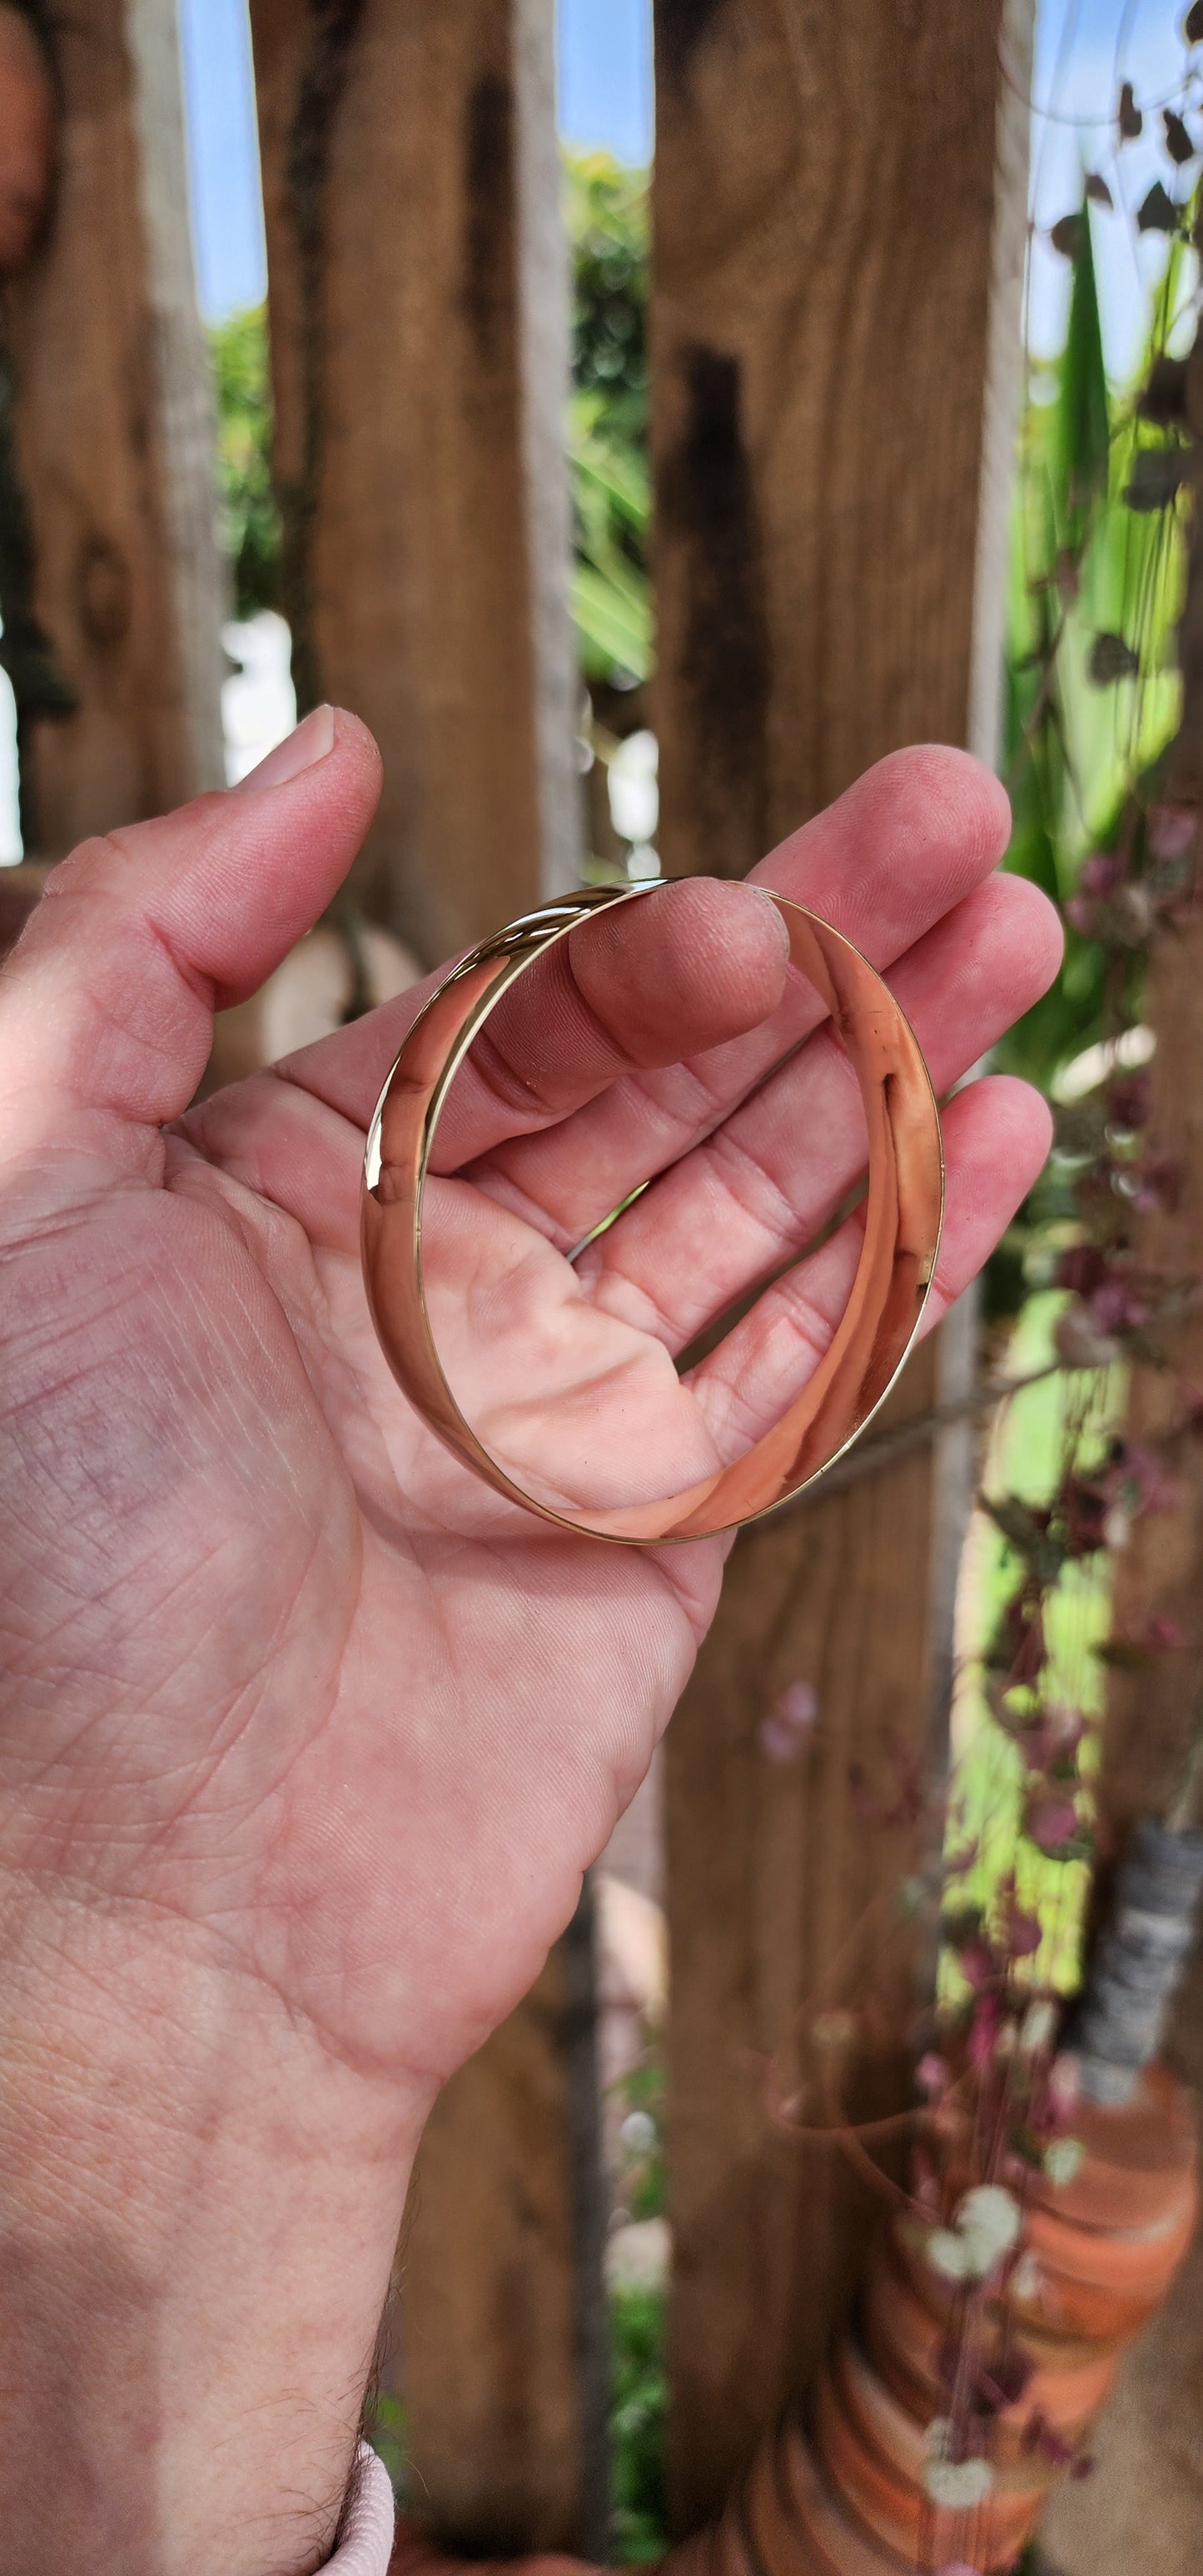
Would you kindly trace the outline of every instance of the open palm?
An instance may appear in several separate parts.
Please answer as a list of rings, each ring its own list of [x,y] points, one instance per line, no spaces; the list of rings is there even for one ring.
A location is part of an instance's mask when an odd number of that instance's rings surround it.
[[[725,1550],[718,1540],[651,1553],[556,1532],[489,1493],[424,1432],[391,1379],[370,1327],[358,1264],[358,1197],[364,1130],[418,993],[191,1111],[216,1007],[252,992],[331,897],[372,814],[379,763],[363,728],[340,714],[332,749],[288,781],[214,798],[82,850],[59,871],[0,982],[0,1244],[4,1273],[0,1527],[5,1685],[0,1724],[0,1893],[17,1888],[39,1991],[86,1990],[83,2098],[93,2050],[119,2064],[123,2102],[162,2092],[162,2061],[138,2035],[162,2012],[186,2065],[173,2122],[233,2137],[208,2151],[222,2216],[192,2202],[187,2256],[166,2184],[155,2222],[196,2299],[179,2339],[190,2351],[240,2193],[260,2231],[295,2127],[299,2147],[277,2242],[254,2280],[255,2317],[277,2300],[276,2345],[296,2335],[297,2270],[325,2301],[331,2447],[312,2442],[314,2494],[337,2497],[337,2443],[349,2440],[398,2213],[400,2133],[531,1981],[669,1717],[716,1602]],[[810,1370],[842,1305],[856,1245],[847,1225],[682,1389],[672,1360],[738,1293],[812,1238],[855,1180],[861,1144],[855,1082],[821,1029],[757,1092],[753,1088],[808,1027],[773,910],[744,888],[698,883],[653,894],[584,950],[560,947],[554,989],[532,1010],[520,984],[439,1130],[439,1181],[469,1243],[459,1361],[490,1352],[489,1435],[522,1453],[532,1331],[563,1394],[625,1372],[643,1432],[591,1476],[701,1469],[751,1439]],[[833,920],[890,976],[944,1092],[1047,984],[1059,953],[1055,916],[1032,887],[992,874],[1007,828],[996,784],[957,752],[897,754],[763,863],[764,878]],[[947,1110],[948,1220],[931,1321],[972,1278],[1048,1150],[1047,1112],[1021,1084],[984,1080]],[[188,2528],[221,2567],[243,2564],[227,2429],[207,2420],[203,2392],[189,2414]],[[596,1216],[681,1156],[573,1266],[566,1259]],[[301,2264],[297,2212],[313,2193],[320,2138],[321,2205]],[[343,2228],[339,2271],[321,2274],[320,2247]],[[198,2505],[219,2455],[229,2491]]]
[[[487,1493],[424,1432],[390,1379],[366,1315],[357,1252],[363,1129],[417,994],[194,1111],[167,1138],[201,1065],[210,1003],[252,987],[329,893],[370,811],[375,757],[347,718],[335,751],[292,784],[202,804],[74,858],[7,972],[6,1061],[22,1124],[0,1204],[7,1256],[6,1662],[15,1701],[0,1748],[5,1853],[35,1873],[60,1869],[114,1900],[142,1897],[200,1919],[350,2062],[445,2077],[530,1981],[669,1716],[718,1595],[720,1544],[644,1553],[559,1536]],[[669,1490],[754,1436],[808,1372],[840,1309],[854,1253],[850,1226],[770,1297],[738,1344],[679,1386],[671,1357],[740,1291],[810,1239],[856,1175],[857,1097],[838,1049],[822,1033],[750,1100],[751,1086],[803,1031],[812,996],[786,975],[777,920],[743,888],[705,884],[665,891],[556,952],[554,993],[517,994],[444,1118],[438,1157],[473,1281],[460,1360],[485,1350],[495,1373],[478,1406],[490,1438],[522,1456],[532,1333],[542,1331],[541,1397],[625,1372],[637,1406],[589,1499],[620,1499],[638,1460]],[[835,920],[887,968],[944,1090],[1046,984],[1057,954],[1053,915],[1028,885],[988,876],[1005,829],[998,790],[959,754],[899,754],[763,864],[767,879]],[[949,1217],[934,1314],[967,1284],[1047,1150],[1045,1111],[1020,1085],[993,1081],[960,1096],[948,1114]],[[686,1157],[576,1264],[563,1259],[606,1204],[682,1152]]]

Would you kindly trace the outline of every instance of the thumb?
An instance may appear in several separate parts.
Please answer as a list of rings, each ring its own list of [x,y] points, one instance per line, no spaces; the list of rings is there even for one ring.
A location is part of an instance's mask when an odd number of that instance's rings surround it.
[[[0,1154],[8,1164],[80,1158],[107,1174],[147,1170],[160,1126],[182,1113],[194,1093],[208,1057],[214,1012],[253,993],[325,907],[351,865],[379,798],[381,761],[372,737],[353,715],[320,706],[237,790],[207,795],[161,820],[121,828],[83,846],[51,874],[42,900],[0,975]]]

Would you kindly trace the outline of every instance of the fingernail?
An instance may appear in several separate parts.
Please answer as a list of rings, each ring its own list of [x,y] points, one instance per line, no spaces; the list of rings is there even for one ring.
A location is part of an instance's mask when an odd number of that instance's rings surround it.
[[[234,792],[257,791],[286,783],[325,757],[334,748],[335,734],[334,708],[324,702],[314,709],[241,780],[237,782]]]

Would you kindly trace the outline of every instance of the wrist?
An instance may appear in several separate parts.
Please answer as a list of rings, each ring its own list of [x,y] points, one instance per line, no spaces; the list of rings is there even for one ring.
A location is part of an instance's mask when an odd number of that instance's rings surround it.
[[[59,2576],[77,2566],[96,2576],[304,2576],[330,2557],[355,2455],[359,2416],[424,2104],[413,2086],[367,2078],[333,2060],[318,2038],[255,1979],[221,1961],[210,1938],[159,1913],[42,1901],[21,1910],[0,1966],[0,2576]]]

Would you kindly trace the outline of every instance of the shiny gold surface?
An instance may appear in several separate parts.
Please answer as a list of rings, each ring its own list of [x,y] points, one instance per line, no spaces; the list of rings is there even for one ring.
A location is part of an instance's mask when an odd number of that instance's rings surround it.
[[[552,1509],[520,1487],[482,1445],[454,1399],[433,1340],[423,1279],[422,1202],[434,1135],[448,1090],[474,1039],[511,984],[544,952],[605,903],[638,903],[650,888],[574,894],[525,916],[473,951],[449,974],[413,1026],[384,1087],[367,1139],[363,1196],[363,1265],[369,1305],[389,1365],[410,1401],[432,1430],[489,1485],[547,1522],[620,1543],[648,1545],[697,1539],[754,1520],[797,1494],[848,1448],[883,1401],[915,1339],[934,1273],[943,1215],[944,1174],[938,1110],[918,1042],[881,978],[849,941],[816,916],[767,888],[789,933],[792,961],[821,997],[858,1077],[868,1132],[868,1178],[864,1239],[848,1305],[816,1371],[776,1424],[741,1457],[675,1497],[586,1513]]]

